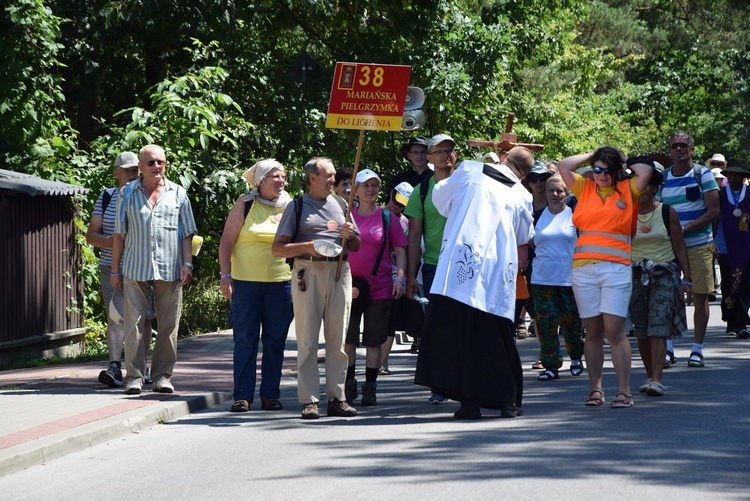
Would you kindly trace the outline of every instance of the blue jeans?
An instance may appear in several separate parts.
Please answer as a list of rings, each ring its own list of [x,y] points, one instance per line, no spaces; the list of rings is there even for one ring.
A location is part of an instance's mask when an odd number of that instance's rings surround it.
[[[261,368],[260,396],[267,398],[279,398],[281,373],[286,339],[293,316],[293,310],[291,296],[291,282],[257,282],[234,280],[234,289],[229,311],[229,322],[233,327],[234,353],[233,351],[234,400],[253,401],[256,383],[257,357],[259,342],[262,335],[263,353]]]

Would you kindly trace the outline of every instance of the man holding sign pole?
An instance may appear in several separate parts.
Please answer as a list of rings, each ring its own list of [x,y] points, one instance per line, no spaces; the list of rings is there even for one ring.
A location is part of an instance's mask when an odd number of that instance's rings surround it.
[[[343,348],[351,309],[351,276],[346,250],[356,251],[360,245],[358,230],[353,222],[346,222],[346,202],[341,198],[331,194],[335,179],[336,170],[331,160],[323,157],[317,157],[308,161],[305,167],[306,194],[288,205],[282,217],[272,245],[272,254],[276,257],[294,258],[292,294],[298,350],[298,398],[303,407],[301,419],[319,419],[318,405],[320,385],[317,361],[317,351],[321,319],[324,323],[327,412],[329,416],[353,417],[357,415],[357,410],[347,404],[344,393],[348,358]],[[336,280],[338,254],[345,252],[340,280]]]

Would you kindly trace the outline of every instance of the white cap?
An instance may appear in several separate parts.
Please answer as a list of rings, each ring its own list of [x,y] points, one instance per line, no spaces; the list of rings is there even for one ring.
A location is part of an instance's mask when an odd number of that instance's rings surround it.
[[[375,172],[370,169],[364,169],[358,172],[356,178],[356,183],[363,183],[373,178],[377,179],[380,184],[381,180],[380,178]]]
[[[498,156],[495,152],[489,152],[476,158],[476,162],[477,161],[485,163],[500,164],[500,160]]]
[[[395,188],[395,195],[394,197],[395,201],[403,205],[404,206],[408,205],[408,201],[413,191],[413,187],[409,183],[405,182],[400,182]]]
[[[123,315],[124,315],[124,294],[114,294],[113,297],[108,306],[108,310],[109,318],[114,322],[123,325],[124,323]]]

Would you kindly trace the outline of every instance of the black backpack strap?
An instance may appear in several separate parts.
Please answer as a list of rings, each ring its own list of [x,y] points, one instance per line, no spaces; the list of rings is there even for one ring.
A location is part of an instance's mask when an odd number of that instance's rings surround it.
[[[104,215],[110,203],[114,193],[115,188],[105,190],[102,194],[102,215]]]
[[[383,209],[381,216],[384,230],[384,238],[380,248],[379,253],[376,260],[373,268],[369,282],[370,282],[377,272],[385,250],[386,246],[386,242],[388,237],[388,233],[390,226],[390,214],[387,209]]]
[[[663,222],[667,232],[668,236],[671,238],[670,212],[671,206],[670,206],[662,202],[662,214]]]
[[[244,212],[244,216],[243,221],[246,220],[251,208],[254,201],[254,199],[252,199],[248,201],[245,201]]]
[[[422,205],[423,210],[423,214],[424,212],[425,201],[429,191],[429,184],[431,177],[429,177],[420,183],[420,197]]]

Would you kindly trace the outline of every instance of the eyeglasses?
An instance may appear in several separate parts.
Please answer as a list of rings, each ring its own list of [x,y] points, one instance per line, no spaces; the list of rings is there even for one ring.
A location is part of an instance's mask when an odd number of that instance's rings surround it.
[[[529,176],[528,178],[529,182],[534,183],[538,182],[546,180],[545,179],[545,178],[541,176]]]
[[[612,176],[607,168],[603,168],[599,166],[594,166],[592,169],[595,174],[601,174],[603,173],[609,176]]]
[[[455,148],[450,149],[438,150],[434,150],[429,154],[436,155],[441,155],[439,156],[445,155],[449,156],[453,154],[456,151]]]
[[[147,166],[152,167],[150,166],[159,165],[163,165],[167,162],[164,160],[150,160],[146,162]]]
[[[299,271],[297,275],[298,283],[297,285],[299,290],[302,292],[306,292],[306,284],[304,278],[305,271],[304,269]]]
[[[687,143],[683,142],[675,142],[677,143],[672,143],[670,146],[671,149],[679,149],[677,148],[685,149],[690,147],[691,146]]]
[[[418,155],[420,156],[428,154],[426,148],[420,148],[416,150],[410,150],[409,153],[413,155]]]

